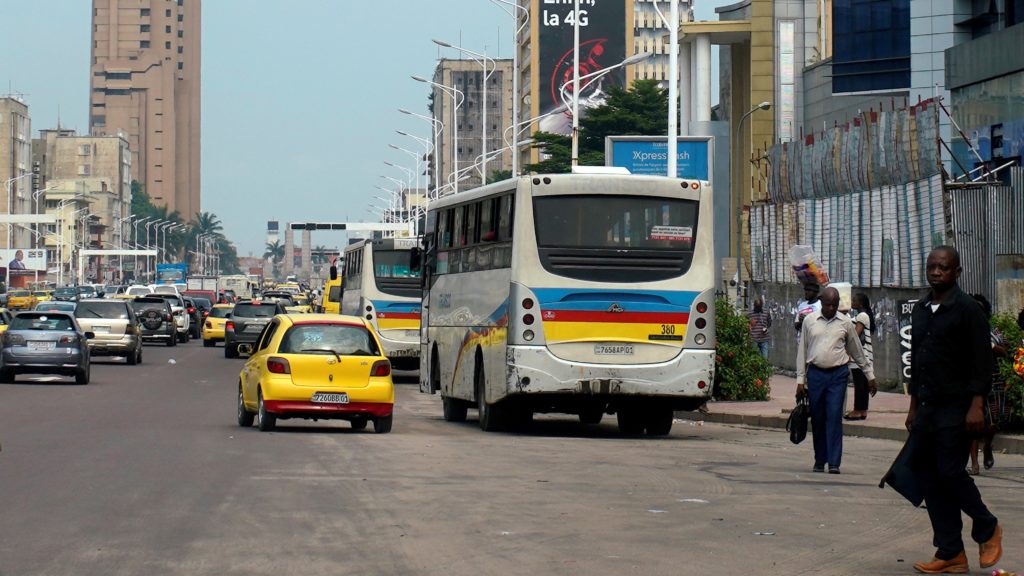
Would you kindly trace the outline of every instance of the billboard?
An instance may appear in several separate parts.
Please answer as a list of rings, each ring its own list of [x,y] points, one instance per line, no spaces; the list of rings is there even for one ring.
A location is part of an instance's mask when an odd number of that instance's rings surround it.
[[[580,2],[579,15],[574,14],[573,2],[563,3],[544,3],[540,5],[539,16],[534,20],[538,26],[538,107],[539,115],[549,113],[563,106],[560,90],[564,85],[566,98],[571,102],[574,53],[574,25],[578,16],[580,32],[579,72],[581,76],[616,65],[626,58],[627,23],[626,2],[622,0],[585,0]],[[581,81],[580,108],[582,117],[586,110],[604,103],[609,86],[626,86],[625,66],[599,78]],[[567,112],[553,115],[539,120],[539,130],[565,135],[571,133],[571,118]]]
[[[0,249],[0,266],[5,266],[13,273],[18,270],[47,271],[46,249],[19,249]]]
[[[606,138],[606,151],[605,160],[607,166],[623,167],[629,170],[631,174],[666,176],[668,160],[666,136],[611,136]],[[677,143],[677,177],[713,181],[710,176],[712,171],[710,150],[712,143],[711,137],[679,137]]]

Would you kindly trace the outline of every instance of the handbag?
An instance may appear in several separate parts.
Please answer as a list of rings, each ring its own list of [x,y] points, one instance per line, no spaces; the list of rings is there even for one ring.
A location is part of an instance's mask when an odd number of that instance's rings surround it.
[[[798,399],[796,405],[790,414],[786,425],[786,429],[790,435],[790,439],[793,444],[799,444],[806,438],[808,430],[808,423],[810,416],[809,400],[805,394],[804,396]]]
[[[909,501],[913,506],[918,507],[922,504],[928,485],[928,481],[919,469],[918,458],[918,439],[915,433],[911,432],[897,457],[879,483],[879,488],[883,488],[887,484]]]

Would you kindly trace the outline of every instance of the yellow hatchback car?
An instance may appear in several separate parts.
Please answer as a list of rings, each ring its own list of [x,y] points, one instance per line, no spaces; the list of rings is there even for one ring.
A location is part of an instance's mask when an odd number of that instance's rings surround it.
[[[37,302],[43,302],[52,300],[52,290],[40,290],[32,292],[35,297]]]
[[[8,309],[13,310],[32,310],[37,302],[36,298],[31,291],[22,289],[17,289],[9,292],[8,295]]]
[[[215,304],[211,310],[208,316],[204,319],[202,333],[203,343],[204,347],[215,347],[217,342],[223,342],[225,337],[225,324],[231,316],[234,304]]]
[[[372,420],[375,433],[386,433],[392,430],[394,391],[390,364],[371,325],[361,318],[341,315],[287,315],[277,315],[264,330],[240,374],[237,403],[238,426],[249,427],[257,419],[260,431],[274,430],[277,421],[292,418],[349,420],[353,429],[362,430]]]
[[[312,313],[312,307],[307,296],[295,296],[292,299],[295,305],[291,306],[286,306],[285,310],[289,313],[302,314]]]

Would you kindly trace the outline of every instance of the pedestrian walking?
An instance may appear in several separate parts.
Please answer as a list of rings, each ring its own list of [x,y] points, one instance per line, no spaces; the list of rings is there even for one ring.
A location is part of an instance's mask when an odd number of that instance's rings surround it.
[[[867,361],[873,366],[873,353],[872,336],[874,329],[874,317],[868,296],[863,293],[856,293],[852,300],[853,309],[851,316]],[[863,368],[851,360],[850,369],[854,385],[854,409],[844,416],[844,420],[866,420],[869,406],[869,399],[877,393],[877,388],[870,385]]]
[[[749,323],[749,329],[751,338],[762,357],[767,360],[769,355],[770,343],[770,336],[769,329],[771,325],[771,315],[763,309],[763,298],[757,297],[754,302],[752,312],[748,313]]]
[[[1005,383],[999,372],[997,360],[1008,355],[1006,340],[1000,331],[990,325],[990,339],[993,362],[991,389],[986,399],[984,412],[985,420],[985,428],[981,438],[973,437],[970,453],[971,461],[969,473],[977,476],[980,472],[978,458],[979,446],[984,454],[983,464],[986,470],[991,469],[994,465],[994,459],[992,447],[994,437],[998,430],[1009,422],[1010,416],[1009,406],[1006,401],[1006,394]],[[991,320],[992,310],[991,304],[983,294],[971,294],[985,313],[987,319]]]
[[[851,359],[863,368],[871,386],[875,385],[873,367],[866,359],[851,318],[845,314],[837,314],[840,298],[837,289],[829,287],[825,289],[820,299],[821,310],[809,314],[803,321],[797,355],[796,367],[797,397],[809,396],[814,450],[814,472],[824,472],[826,462],[829,473],[840,474],[843,433],[842,426],[843,408]]]
[[[967,573],[969,566],[962,538],[962,511],[973,520],[971,538],[979,544],[979,561],[982,568],[992,567],[1002,556],[1002,529],[997,519],[987,508],[973,479],[966,470],[972,435],[984,431],[984,402],[991,386],[992,360],[988,322],[980,306],[959,288],[957,282],[962,271],[959,254],[953,247],[941,246],[928,253],[925,272],[931,291],[916,303],[912,312],[912,333],[911,400],[905,425],[916,439],[915,459],[919,475],[923,480],[925,502],[933,530],[934,557],[929,561],[916,563],[914,568],[921,573]]]
[[[812,283],[804,284],[804,299],[798,302],[794,320],[794,327],[799,341],[801,333],[801,328],[804,318],[811,313],[821,310],[821,303],[819,297],[820,288],[818,284]]]

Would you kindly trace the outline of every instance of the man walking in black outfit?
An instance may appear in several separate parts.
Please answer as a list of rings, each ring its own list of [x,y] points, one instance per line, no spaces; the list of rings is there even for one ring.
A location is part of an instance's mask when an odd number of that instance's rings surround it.
[[[959,253],[952,247],[942,246],[932,250],[927,259],[927,278],[932,291],[916,304],[912,313],[912,360],[911,399],[906,425],[916,436],[918,449],[916,457],[925,486],[925,499],[934,534],[933,543],[937,549],[932,561],[915,563],[915,570],[924,573],[968,573],[969,566],[961,534],[963,528],[961,511],[973,519],[971,538],[979,544],[979,559],[982,569],[994,565],[1002,555],[1002,528],[983,502],[974,481],[966,472],[972,435],[984,431],[983,405],[991,384],[991,355],[989,325],[982,308],[957,286],[961,270]]]

